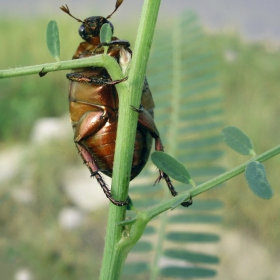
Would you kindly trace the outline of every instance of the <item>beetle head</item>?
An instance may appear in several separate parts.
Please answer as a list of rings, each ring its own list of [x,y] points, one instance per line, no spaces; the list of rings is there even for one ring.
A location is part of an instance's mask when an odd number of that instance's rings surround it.
[[[107,19],[111,17],[117,10],[121,4],[122,4],[123,0],[116,0],[116,3],[114,11],[109,15],[105,18],[100,16],[95,16],[89,17],[87,18],[83,21],[77,18],[71,14],[69,9],[67,5],[63,6],[60,7],[60,9],[75,19],[79,22],[83,23],[82,24],[79,29],[79,33],[81,37],[85,40],[89,42],[91,41],[91,38],[98,37],[99,37],[100,31],[103,24],[108,23],[112,30],[112,34],[114,30],[113,24],[109,21]]]
[[[79,29],[79,34],[84,40],[89,41],[90,41],[91,38],[95,37],[99,37],[100,31],[101,28],[103,24],[108,23],[110,26],[113,34],[114,29],[113,24],[105,18],[100,16],[93,16],[85,19]]]

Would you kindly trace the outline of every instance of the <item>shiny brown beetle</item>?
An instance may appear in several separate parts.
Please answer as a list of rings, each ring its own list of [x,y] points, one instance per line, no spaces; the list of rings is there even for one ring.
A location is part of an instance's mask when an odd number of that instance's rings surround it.
[[[75,70],[65,76],[70,80],[69,93],[69,105],[71,122],[74,132],[74,140],[80,155],[90,171],[91,175],[95,177],[99,183],[108,199],[117,206],[127,205],[129,201],[118,201],[114,199],[104,181],[99,173],[100,172],[112,177],[116,135],[118,120],[118,95],[115,84],[122,81],[112,81],[108,73],[105,68],[97,67],[88,67]],[[79,29],[79,34],[85,41],[80,43],[72,59],[79,59],[104,53],[104,45],[108,46],[107,54],[113,57],[123,68],[122,60],[129,61],[131,57],[132,53],[129,42],[124,40],[120,40],[116,37],[112,37],[112,41],[106,44],[100,42],[100,30],[103,24],[108,23],[113,31],[113,25],[107,19],[115,12],[122,2],[118,0],[115,9],[112,14],[106,17],[96,16],[90,17],[83,20],[78,19],[71,14],[67,5],[60,8],[63,11],[78,21],[82,23]],[[139,113],[135,142],[131,174],[130,180],[134,179],[141,171],[147,162],[151,148],[153,137],[155,140],[155,149],[159,151],[163,151],[163,146],[160,139],[159,134],[153,119],[154,115],[153,111],[154,105],[153,99],[146,78],[145,80],[142,94],[140,110],[132,108]],[[177,194],[167,174],[159,170],[160,174],[155,183],[164,178],[172,195],[176,196]],[[189,202],[184,202],[182,206],[188,206]]]

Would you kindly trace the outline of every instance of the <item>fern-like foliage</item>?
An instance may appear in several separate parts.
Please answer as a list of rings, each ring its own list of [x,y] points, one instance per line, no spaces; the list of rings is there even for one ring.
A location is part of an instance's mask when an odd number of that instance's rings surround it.
[[[156,106],[155,119],[167,153],[172,155],[188,169],[194,181],[198,184],[223,172],[224,168],[215,162],[224,155],[219,146],[221,142],[220,132],[222,125],[222,97],[219,89],[217,60],[207,44],[207,37],[203,32],[195,15],[190,12],[186,12],[177,20],[172,31],[167,31],[156,39],[151,56],[147,75]],[[189,208],[178,207],[175,211],[162,214],[149,225],[142,239],[138,242],[129,258],[125,268],[124,275],[143,275],[138,279],[164,279],[210,277],[216,275],[215,266],[219,261],[218,257],[204,251],[205,244],[215,243],[219,241],[219,236],[212,227],[222,221],[219,212],[223,205],[219,200],[199,199],[195,198],[193,205]],[[169,192],[163,181],[160,186],[152,187],[157,175],[155,167],[145,168],[141,177],[135,180],[130,194],[137,208],[144,208],[170,196]],[[191,186],[173,182],[177,190],[185,190]]]

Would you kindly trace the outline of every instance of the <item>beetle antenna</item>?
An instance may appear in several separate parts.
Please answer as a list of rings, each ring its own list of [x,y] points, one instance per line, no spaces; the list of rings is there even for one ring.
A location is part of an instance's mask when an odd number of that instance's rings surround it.
[[[111,14],[106,17],[106,19],[110,18],[117,10],[119,7],[123,2],[123,0],[117,0],[116,2],[115,9]]]
[[[60,8],[62,11],[66,13],[70,16],[75,19],[79,22],[85,23],[83,21],[73,16],[70,12],[70,10],[67,4],[66,3],[64,7],[63,4]]]

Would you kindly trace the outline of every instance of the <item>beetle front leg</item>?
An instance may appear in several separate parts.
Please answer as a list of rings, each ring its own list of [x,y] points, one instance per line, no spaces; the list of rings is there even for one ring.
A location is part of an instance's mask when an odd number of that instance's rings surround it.
[[[115,85],[124,81],[128,79],[128,77],[126,77],[122,79],[112,81],[111,79],[97,77],[93,77],[81,74],[82,73],[70,73],[66,74],[67,79],[69,79],[69,80],[81,83],[90,83],[98,85]]]
[[[155,140],[155,150],[164,152],[164,148],[163,146],[156,126],[154,120],[148,111],[147,111],[141,104],[139,109],[132,107],[133,110],[139,113],[138,121],[138,125],[139,125],[143,128],[148,131]],[[168,175],[161,170],[159,170],[159,176],[156,180],[154,184],[159,183],[163,177],[166,182],[168,187],[172,195],[173,196],[177,196],[177,192],[173,186],[171,181]],[[192,199],[189,199],[191,200],[181,203],[182,206],[187,207],[191,205],[192,203]]]
[[[128,41],[124,40],[114,40],[110,42],[103,42],[98,45],[94,50],[93,52],[94,54],[96,50],[102,47],[107,46],[122,46],[126,48],[129,48],[130,47],[130,43]]]

